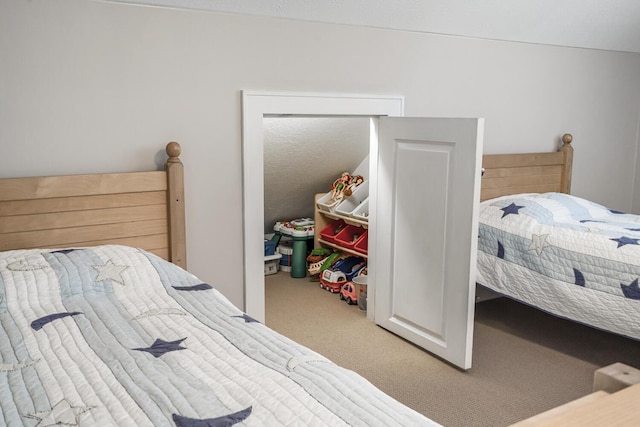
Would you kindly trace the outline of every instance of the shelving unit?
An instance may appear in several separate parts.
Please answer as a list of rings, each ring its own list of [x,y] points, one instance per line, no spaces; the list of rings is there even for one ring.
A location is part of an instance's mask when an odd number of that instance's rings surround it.
[[[334,242],[330,242],[320,236],[320,232],[336,220],[343,220],[346,224],[359,227],[365,230],[368,230],[368,221],[361,220],[350,216],[335,212],[336,211],[331,212],[319,209],[317,203],[318,200],[325,196],[326,193],[316,194],[315,201],[314,219],[315,223],[314,248],[325,247],[329,247],[354,255],[356,255],[367,259],[369,254],[350,248],[349,248]]]
[[[317,240],[321,245],[331,247],[337,249],[338,249],[343,252],[359,256],[366,259],[368,258],[368,255],[358,251],[346,248],[334,243],[331,243],[321,239]]]

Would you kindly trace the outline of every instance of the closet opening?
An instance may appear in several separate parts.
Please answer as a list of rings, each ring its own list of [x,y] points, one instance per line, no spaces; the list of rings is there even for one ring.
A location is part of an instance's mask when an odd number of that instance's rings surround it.
[[[367,117],[369,124],[369,150],[368,191],[367,230],[371,235],[367,249],[367,319],[464,369],[471,368],[477,235],[476,216],[479,198],[484,120],[479,118],[395,117],[381,105],[401,110],[402,102],[342,97],[265,96],[258,94],[254,100],[247,94],[243,99],[243,114],[245,297],[247,314],[265,323],[264,244],[259,241],[265,233],[264,190],[265,118],[281,115],[309,117]],[[307,240],[293,232],[293,254],[305,254],[305,246],[296,252],[296,245]],[[311,173],[298,170],[297,175]],[[344,202],[335,207],[336,214]]]
[[[263,123],[264,145],[264,218],[266,303],[268,320],[276,316],[284,324],[290,324],[288,314],[313,301],[322,302],[330,309],[339,304],[357,305],[361,310],[366,311],[366,300],[363,286],[366,282],[368,237],[368,205],[370,117],[339,117],[265,116]],[[331,205],[332,211],[319,209],[316,200],[324,208]],[[330,190],[335,181],[340,182],[335,190]],[[348,191],[346,197],[339,189]],[[323,268],[335,271],[320,272]],[[336,202],[329,202],[336,194]],[[331,312],[338,313],[338,307]],[[288,303],[283,307],[282,300]]]
[[[264,239],[265,230],[264,193],[265,120],[285,120],[282,116],[302,119],[340,117],[344,119],[359,117],[363,121],[369,122],[369,117],[388,116],[403,116],[403,97],[381,96],[332,95],[250,92],[244,90],[242,107],[243,149],[244,252],[244,288],[245,312],[257,320],[265,322],[264,265],[264,246],[260,239]]]

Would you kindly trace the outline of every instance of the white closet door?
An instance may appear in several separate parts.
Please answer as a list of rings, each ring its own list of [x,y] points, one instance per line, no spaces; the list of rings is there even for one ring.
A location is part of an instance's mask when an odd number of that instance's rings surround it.
[[[370,199],[375,206],[372,213],[373,231],[369,247],[373,260],[370,264],[374,298],[374,319],[377,324],[463,369],[471,368],[474,312],[475,277],[483,128],[483,119],[457,119],[397,118],[381,117],[378,123],[377,177]]]

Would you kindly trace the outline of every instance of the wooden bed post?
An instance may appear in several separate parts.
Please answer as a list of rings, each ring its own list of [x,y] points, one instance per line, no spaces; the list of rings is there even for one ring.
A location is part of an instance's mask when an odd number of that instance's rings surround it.
[[[179,157],[181,153],[181,147],[179,143],[175,142],[169,142],[166,147],[166,152],[168,156],[165,169],[167,174],[167,200],[169,220],[169,231],[170,261],[184,269],[187,269],[186,250],[186,235],[185,218],[184,195],[184,182],[183,165]]]
[[[558,150],[563,153],[564,157],[564,167],[562,179],[562,188],[561,190],[563,193],[570,194],[571,188],[572,169],[573,155],[573,148],[571,144],[573,138],[571,134],[567,133],[562,136],[562,140],[563,144]]]

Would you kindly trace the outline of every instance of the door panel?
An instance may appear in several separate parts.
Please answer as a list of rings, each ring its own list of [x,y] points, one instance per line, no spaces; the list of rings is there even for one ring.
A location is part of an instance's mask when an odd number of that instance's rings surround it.
[[[374,268],[370,278],[375,295],[374,319],[378,324],[462,368],[470,369],[473,328],[475,276],[477,237],[477,218],[479,198],[483,123],[482,119],[380,118],[378,133],[377,183],[373,191],[375,230],[369,244],[376,259],[369,264]]]

